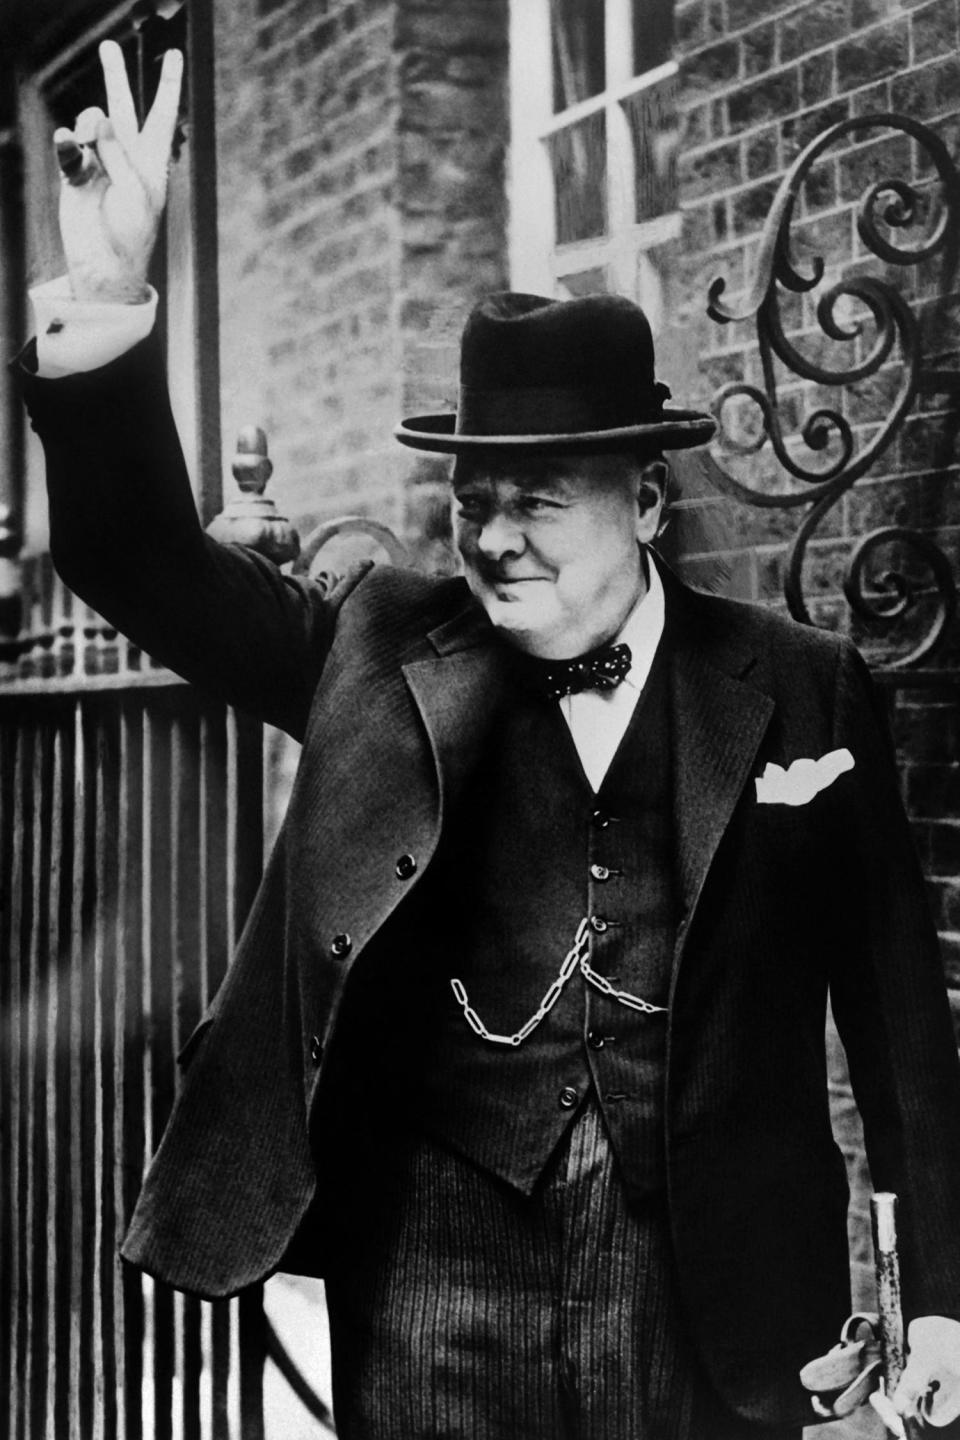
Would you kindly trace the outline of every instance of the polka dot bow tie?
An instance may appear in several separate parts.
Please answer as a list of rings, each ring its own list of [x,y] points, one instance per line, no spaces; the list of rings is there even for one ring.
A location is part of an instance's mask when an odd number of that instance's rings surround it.
[[[630,647],[624,643],[600,647],[580,657],[567,661],[539,662],[537,667],[539,682],[548,699],[556,700],[590,689],[605,691],[616,688],[628,675],[632,662]]]

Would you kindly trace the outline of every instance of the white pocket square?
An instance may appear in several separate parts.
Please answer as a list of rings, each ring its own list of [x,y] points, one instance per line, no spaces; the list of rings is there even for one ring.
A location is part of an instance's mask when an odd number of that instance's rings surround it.
[[[799,758],[791,763],[786,769],[769,761],[762,775],[756,778],[757,803],[798,806],[808,803],[814,796],[834,782],[840,774],[853,768],[855,763],[851,752],[844,747],[827,753],[818,759]]]

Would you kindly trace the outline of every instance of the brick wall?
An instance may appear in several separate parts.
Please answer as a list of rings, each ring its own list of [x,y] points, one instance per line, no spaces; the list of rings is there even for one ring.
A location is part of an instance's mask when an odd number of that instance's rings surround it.
[[[890,0],[818,0],[797,6],[770,0],[690,0],[677,8],[684,132],[680,187],[684,212],[683,261],[673,277],[673,313],[698,331],[699,376],[687,376],[704,400],[730,379],[760,380],[750,325],[718,327],[703,315],[708,283],[718,273],[728,278],[727,299],[738,300],[755,265],[760,232],[781,176],[813,135],[834,122],[874,111],[897,110],[930,123],[952,146],[957,133],[958,58],[956,0],[909,6]],[[956,556],[958,503],[954,479],[952,438],[943,397],[931,397],[893,450],[871,472],[870,479],[828,519],[811,548],[807,582],[816,622],[833,626],[847,622],[837,582],[851,539],[876,525],[918,519]],[[873,130],[847,139],[814,169],[802,197],[794,232],[798,263],[816,252],[825,256],[828,279],[840,279],[862,266],[883,275],[883,265],[869,258],[855,228],[855,204],[869,182],[889,174],[924,180],[907,138]],[[778,602],[782,578],[781,520],[767,527],[746,513],[737,517],[747,543],[738,572],[742,589],[753,598]],[[955,315],[935,298],[941,288],[954,289],[954,276],[935,264],[924,270],[888,268],[888,275],[919,311],[931,350],[945,348],[944,323]],[[785,331],[809,357],[843,368],[860,348],[826,341],[809,299],[793,294],[784,308]],[[892,360],[869,382],[847,393],[842,404],[859,440],[869,435],[889,409],[900,371]],[[787,418],[796,420],[820,403],[835,403],[836,392],[793,384],[782,391]],[[747,472],[750,483],[768,490],[782,483],[782,472],[768,453]],[[861,630],[856,638],[877,647],[880,639]]]
[[[276,469],[273,493],[306,532],[319,516],[362,508],[395,520],[393,455],[388,440],[399,402],[399,345],[393,316],[399,278],[397,224],[393,195],[397,175],[396,94],[392,4],[385,0],[231,0],[218,6],[218,100],[222,276],[221,280],[224,444],[229,456],[237,426],[252,421],[267,428]]]
[[[455,338],[475,296],[506,283],[503,157],[506,134],[506,0],[466,0],[454,6],[422,0],[219,0],[217,16],[219,164],[224,447],[229,457],[238,426],[253,421],[267,428],[277,473],[271,491],[305,534],[319,519],[350,511],[369,514],[418,539],[444,527],[435,507],[437,466],[421,462],[393,442],[390,431],[401,413],[455,398]]]

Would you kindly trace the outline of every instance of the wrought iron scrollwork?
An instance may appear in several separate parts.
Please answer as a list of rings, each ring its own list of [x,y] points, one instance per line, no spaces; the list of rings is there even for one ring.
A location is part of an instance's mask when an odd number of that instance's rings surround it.
[[[802,189],[817,161],[842,138],[881,128],[901,133],[916,142],[930,164],[931,180],[919,185],[895,177],[871,183],[860,199],[855,222],[864,250],[889,266],[908,268],[942,256],[947,273],[953,274],[960,235],[960,178],[945,143],[931,129],[908,117],[878,112],[835,124],[810,141],[783,179],[764,227],[754,275],[744,303],[736,310],[724,302],[725,281],[717,278],[709,288],[708,314],[718,323],[755,322],[763,385],[734,381],[721,386],[713,400],[720,436],[715,480],[728,495],[751,506],[769,508],[809,507],[789,546],[783,591],[794,618],[813,623],[803,591],[803,569],[808,543],[828,513],[891,445],[920,392],[960,394],[960,375],[924,365],[922,327],[902,292],[885,276],[854,272],[828,285],[818,299],[815,314],[822,335],[837,344],[860,342],[861,352],[849,365],[832,367],[804,353],[786,332],[781,305],[783,291],[805,296],[823,283],[827,267],[821,255],[799,264],[793,254],[791,228]],[[908,653],[890,662],[899,669],[921,664],[939,643],[956,611],[956,584],[948,558],[927,535],[896,525],[863,536],[850,555],[842,587],[854,612],[876,630],[897,626],[923,595],[936,592],[935,612],[925,635]],[[777,361],[794,377],[826,387],[848,387],[876,375],[897,350],[900,364],[899,385],[876,432],[859,448],[853,427],[838,405],[819,405],[798,428],[802,449],[790,437],[791,424],[778,396]],[[730,473],[723,458],[751,456],[769,441],[781,468],[798,483],[784,492],[766,492]],[[922,585],[897,568],[875,576],[873,564],[893,548],[924,568],[931,583]],[[763,428],[744,439],[727,428],[732,405],[746,401],[757,407]],[[939,211],[931,222],[925,211],[934,179],[940,183]],[[908,244],[906,232],[926,227],[920,239]],[[854,319],[843,313],[856,304],[862,313]]]

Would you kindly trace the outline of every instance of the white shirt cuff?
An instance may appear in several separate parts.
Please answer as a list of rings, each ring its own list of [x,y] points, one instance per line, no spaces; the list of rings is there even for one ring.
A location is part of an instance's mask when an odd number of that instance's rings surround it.
[[[36,320],[38,373],[41,378],[54,379],[99,368],[120,357],[147,336],[154,327],[158,295],[151,286],[148,300],[138,304],[75,300],[72,296],[68,276],[63,276],[29,290]]]

